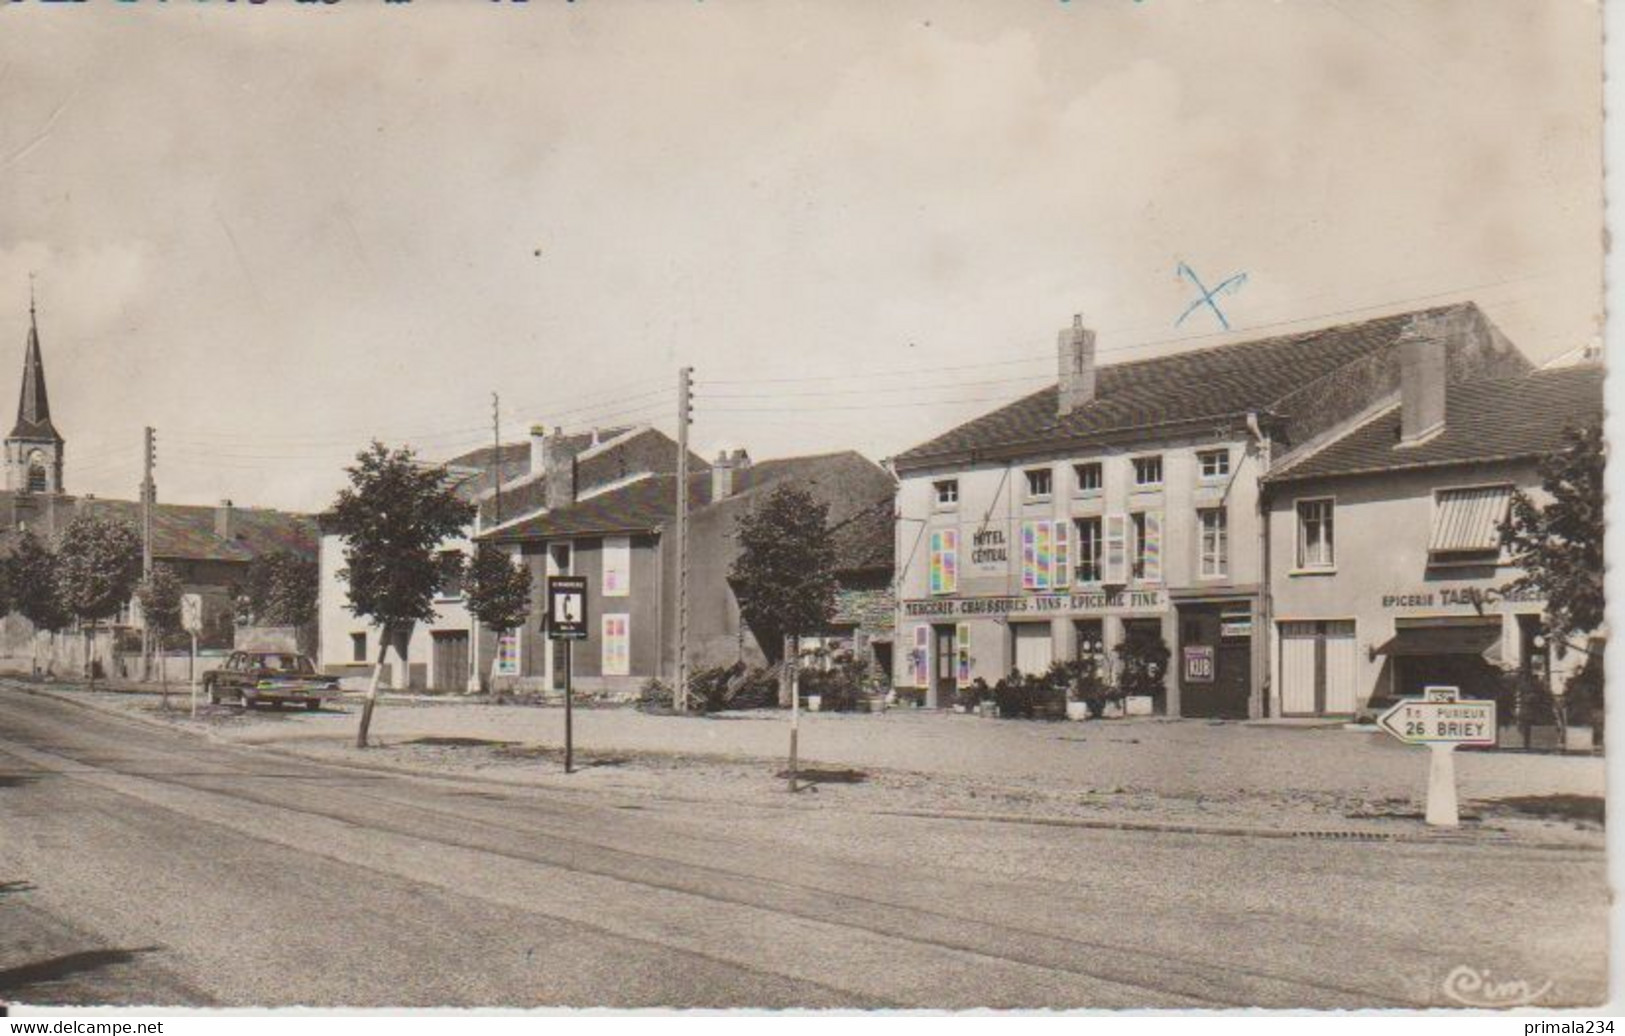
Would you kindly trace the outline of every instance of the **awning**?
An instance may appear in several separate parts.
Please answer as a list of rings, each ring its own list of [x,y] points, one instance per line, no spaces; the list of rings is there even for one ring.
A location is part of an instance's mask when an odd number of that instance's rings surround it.
[[[1500,547],[1499,525],[1507,516],[1512,490],[1511,486],[1489,486],[1439,492],[1429,549],[1433,553],[1450,552],[1498,551]]]
[[[1375,654],[1396,657],[1409,657],[1439,655],[1478,655],[1493,663],[1500,661],[1501,623],[1469,623],[1451,620],[1444,620],[1436,624],[1402,626],[1397,629],[1394,637],[1375,649]]]

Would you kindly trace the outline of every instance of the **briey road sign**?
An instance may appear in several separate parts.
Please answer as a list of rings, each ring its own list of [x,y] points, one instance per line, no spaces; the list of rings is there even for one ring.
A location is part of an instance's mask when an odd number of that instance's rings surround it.
[[[1469,745],[1495,745],[1497,741],[1496,706],[1495,701],[1474,699],[1449,701],[1417,699],[1403,699],[1379,716],[1378,725],[1401,741],[1412,744]]]

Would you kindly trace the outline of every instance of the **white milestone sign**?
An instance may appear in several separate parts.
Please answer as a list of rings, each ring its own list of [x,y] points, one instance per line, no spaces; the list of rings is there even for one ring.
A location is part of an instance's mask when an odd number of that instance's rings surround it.
[[[1497,743],[1496,703],[1491,700],[1461,699],[1457,687],[1427,686],[1423,697],[1401,700],[1382,714],[1378,721],[1380,727],[1402,742],[1427,746],[1431,749],[1425,822],[1433,826],[1455,827],[1460,825],[1453,749],[1462,744],[1492,746]]]
[[[182,594],[180,605],[182,628],[194,635],[202,630],[202,600],[200,594]]]

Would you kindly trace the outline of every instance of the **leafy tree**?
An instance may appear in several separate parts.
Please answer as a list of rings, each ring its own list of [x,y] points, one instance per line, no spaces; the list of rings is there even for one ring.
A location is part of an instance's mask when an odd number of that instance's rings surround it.
[[[262,625],[302,627],[311,625],[317,620],[319,603],[319,576],[318,565],[286,550],[276,550],[259,555],[249,564],[242,596],[246,599],[247,613],[255,623]]]
[[[346,471],[350,484],[340,492],[327,517],[329,528],[343,538],[345,567],[338,575],[348,583],[348,607],[354,615],[368,619],[384,632],[358,729],[357,747],[365,748],[383,663],[392,642],[405,667],[407,648],[414,625],[434,618],[434,594],[443,572],[436,553],[442,541],[461,533],[474,517],[474,506],[458,498],[444,468],[421,465],[410,449],[390,449],[375,440]]]
[[[792,640],[792,658],[799,649],[799,636],[826,629],[833,615],[836,588],[834,543],[827,525],[828,506],[797,486],[784,485],[770,493],[761,506],[738,516],[737,533],[740,550],[729,573],[743,622],[752,630],[769,661],[781,660],[785,638]]]
[[[167,668],[164,663],[164,651],[167,637],[180,628],[182,618],[181,613],[182,583],[169,565],[155,565],[150,576],[142,580],[136,591],[136,597],[140,601],[143,619],[151,634],[158,653],[160,681],[163,692],[163,707],[168,708],[167,683]]]
[[[81,514],[73,519],[61,533],[56,554],[58,582],[62,603],[86,631],[86,665],[90,679],[94,685],[95,665],[92,656],[96,623],[114,617],[129,601],[142,574],[141,536],[131,524],[122,521]]]
[[[468,566],[464,590],[468,609],[480,623],[493,630],[499,637],[524,624],[529,616],[531,581],[530,573],[524,568],[514,565],[512,555],[486,544],[479,544]]]
[[[12,604],[38,631],[49,632],[54,652],[56,635],[70,624],[72,617],[61,598],[57,569],[57,558],[47,545],[30,531],[25,530],[17,539],[5,565]],[[35,669],[39,668],[36,656]]]
[[[1521,491],[1514,493],[1508,519],[1501,525],[1501,541],[1522,574],[1502,588],[1505,593],[1534,593],[1546,599],[1546,633],[1561,655],[1572,649],[1588,653],[1587,663],[1571,678],[1568,688],[1598,717],[1602,716],[1600,669],[1590,667],[1594,654],[1583,638],[1601,627],[1604,620],[1605,442],[1600,421],[1564,429],[1562,448],[1544,457],[1539,466],[1543,493],[1551,499],[1543,506]],[[1560,727],[1564,724],[1567,701],[1552,701]]]

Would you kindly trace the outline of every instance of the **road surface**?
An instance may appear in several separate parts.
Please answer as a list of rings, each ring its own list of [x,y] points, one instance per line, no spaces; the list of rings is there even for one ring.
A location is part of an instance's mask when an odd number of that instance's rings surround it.
[[[1543,990],[1542,1003],[1596,1002],[1605,996],[1606,890],[1603,853],[1476,840],[1406,843],[1152,833],[868,814],[797,806],[746,806],[370,772],[217,743],[22,691],[0,679],[0,1000],[36,1004],[327,1005],[1034,1007],[1453,1006],[1444,986],[1462,968]]]

